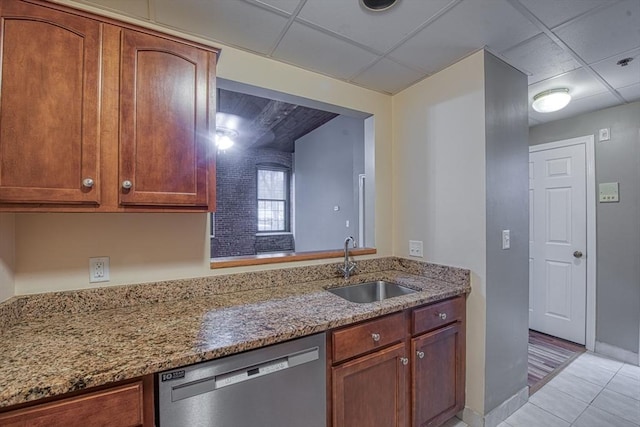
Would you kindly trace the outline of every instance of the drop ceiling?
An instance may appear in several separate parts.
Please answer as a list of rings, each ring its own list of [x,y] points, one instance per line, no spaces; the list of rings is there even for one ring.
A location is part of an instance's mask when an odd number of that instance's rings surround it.
[[[384,93],[394,94],[439,71],[480,49],[484,48],[528,75],[530,102],[536,93],[555,87],[567,87],[574,98],[568,107],[556,113],[541,114],[529,109],[529,123],[534,125],[612,106],[640,100],[640,0],[399,0],[395,6],[385,12],[370,12],[356,0],[72,0],[77,3],[88,4],[252,52]],[[625,67],[616,65],[618,60],[630,57],[635,59]]]

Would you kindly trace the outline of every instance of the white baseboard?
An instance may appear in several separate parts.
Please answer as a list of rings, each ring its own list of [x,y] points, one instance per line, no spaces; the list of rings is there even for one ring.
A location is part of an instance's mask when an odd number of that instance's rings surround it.
[[[483,416],[468,408],[465,408],[462,413],[462,420],[471,427],[496,427],[514,413],[528,401],[529,393],[528,385],[487,414]]]
[[[608,344],[596,341],[595,346],[595,353],[607,356],[615,359],[621,361],[638,366],[640,361],[639,358],[639,354],[631,351],[627,350]]]

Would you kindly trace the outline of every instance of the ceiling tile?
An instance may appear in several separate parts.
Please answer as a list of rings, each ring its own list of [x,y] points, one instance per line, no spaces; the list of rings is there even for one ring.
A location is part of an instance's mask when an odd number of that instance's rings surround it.
[[[628,50],[640,47],[640,0],[626,0],[572,22],[555,30],[554,33],[560,38],[589,64]]]
[[[131,16],[140,17],[145,19],[149,19],[148,0],[82,0],[83,3],[89,4],[105,8],[124,13]]]
[[[618,88],[640,83],[640,48],[639,48],[606,59],[590,66],[613,87]],[[620,60],[628,57],[634,58],[634,60],[624,67],[615,64]]]
[[[348,79],[374,61],[378,57],[369,52],[317,30],[298,23],[294,22],[280,43],[273,55],[274,57],[299,66],[332,76],[344,79]]]
[[[529,117],[542,123],[553,121],[575,116],[581,114],[614,106],[620,104],[619,100],[609,92],[604,92],[595,95],[572,100],[568,106],[559,111],[551,113],[541,113],[535,112],[529,105]]]
[[[452,2],[452,0],[406,1],[401,1],[389,10],[382,12],[373,12],[364,8],[359,1],[339,1],[333,0],[315,1],[311,0],[305,4],[298,16],[304,20],[346,37],[380,52],[385,52],[397,44],[410,33]]]
[[[509,63],[519,69],[533,73],[529,77],[529,85],[540,81],[578,68],[580,65],[570,54],[566,52],[555,43],[545,34],[541,34],[502,53]]]
[[[382,90],[394,94],[407,87],[418,80],[426,76],[425,74],[416,71],[399,64],[389,59],[384,58],[352,80],[357,84],[377,90]]]
[[[519,0],[519,2],[535,15],[547,26],[551,28],[568,21],[598,6],[605,4],[612,4],[619,0]]]
[[[264,54],[269,52],[288,22],[287,18],[248,3],[236,0],[232,1],[224,0],[182,0],[178,2],[171,0],[154,0],[156,8],[156,19],[159,23],[177,28],[187,32]]]
[[[392,52],[390,56],[406,64],[421,68],[432,74],[457,61],[472,52],[486,45],[492,50],[501,52],[541,32],[531,22],[526,19],[509,4],[504,0],[493,0],[491,1],[474,1],[462,2]]]
[[[555,88],[568,88],[573,100],[591,96],[607,91],[607,89],[594,77],[584,69],[580,68],[575,70],[553,78],[549,79],[530,85],[528,89],[529,97],[529,104],[531,104],[534,95],[543,91]]]
[[[640,84],[635,84],[629,86],[623,87],[618,89],[618,92],[624,97],[627,102],[631,102],[640,101]]]
[[[252,0],[257,3],[261,3],[272,7],[287,13],[292,14],[300,3],[300,0]]]

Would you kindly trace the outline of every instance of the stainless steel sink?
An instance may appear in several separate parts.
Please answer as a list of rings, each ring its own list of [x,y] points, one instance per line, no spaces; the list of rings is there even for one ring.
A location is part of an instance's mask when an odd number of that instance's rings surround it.
[[[386,299],[418,292],[416,290],[394,283],[383,281],[373,281],[354,285],[337,288],[327,289],[327,291],[332,293],[354,303],[368,303],[385,300]]]

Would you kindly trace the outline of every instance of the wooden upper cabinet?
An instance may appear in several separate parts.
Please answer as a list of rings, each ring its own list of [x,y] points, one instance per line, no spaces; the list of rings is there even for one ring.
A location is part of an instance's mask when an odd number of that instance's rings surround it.
[[[0,96],[0,203],[84,203],[97,204],[100,200],[99,159],[98,133],[99,129],[99,111],[101,22],[45,7],[12,0],[0,0],[1,85]]]
[[[214,115],[215,105],[209,105],[210,93],[215,93],[215,55],[192,46],[130,30],[123,30],[122,41],[120,112],[120,204],[128,205],[208,206],[211,211],[216,197],[208,197],[208,173],[215,173],[207,169],[213,164],[215,123],[209,116],[209,106]]]

